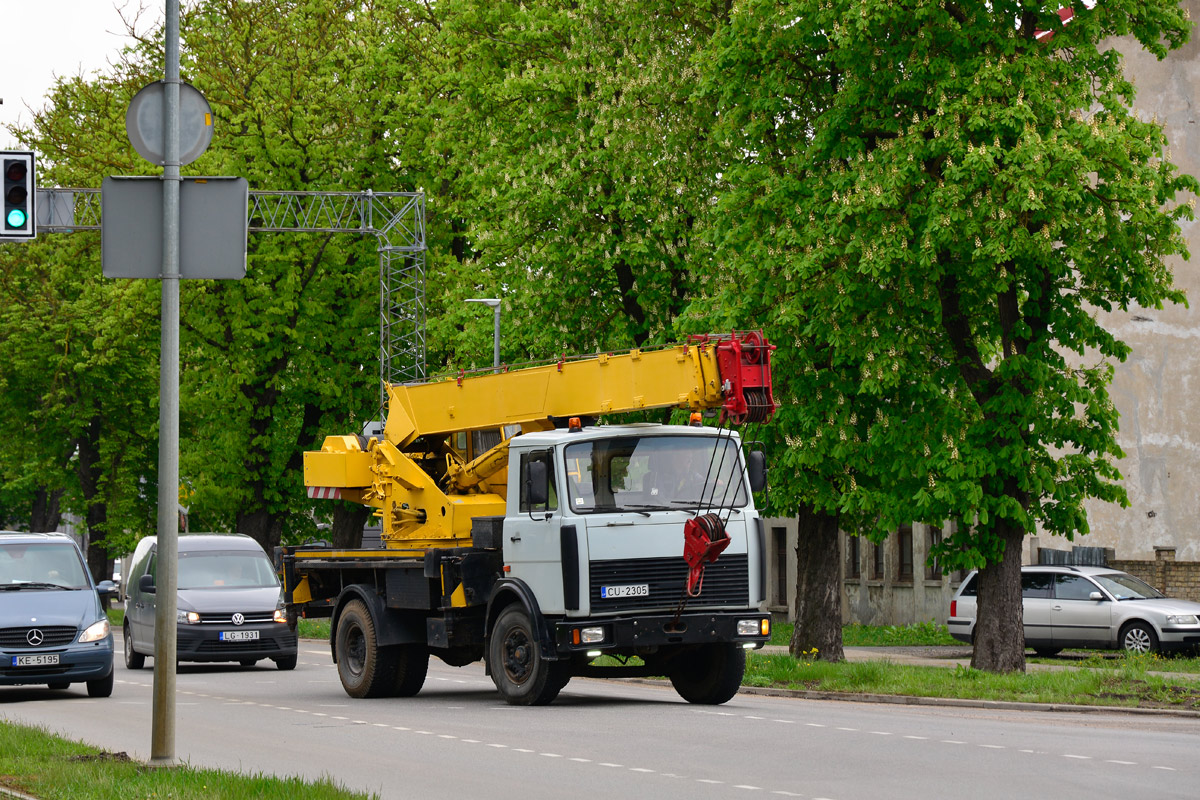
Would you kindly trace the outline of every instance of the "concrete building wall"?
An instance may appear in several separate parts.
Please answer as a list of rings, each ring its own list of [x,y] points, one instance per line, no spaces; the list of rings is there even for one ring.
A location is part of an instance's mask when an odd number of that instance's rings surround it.
[[[1115,549],[1119,558],[1153,560],[1156,547],[1173,547],[1181,560],[1200,560],[1200,419],[1200,406],[1193,402],[1192,388],[1200,388],[1200,240],[1198,222],[1185,221],[1182,227],[1192,255],[1190,262],[1177,259],[1172,263],[1176,284],[1188,293],[1192,307],[1172,306],[1159,310],[1141,308],[1099,314],[1104,325],[1132,347],[1130,358],[1117,366],[1111,392],[1121,416],[1119,442],[1126,455],[1119,465],[1130,502],[1129,509],[1094,501],[1088,508],[1091,532],[1079,543]],[[1116,41],[1116,46],[1125,56],[1126,73],[1138,91],[1133,107],[1145,120],[1156,116],[1165,126],[1172,161],[1185,173],[1200,177],[1200,33],[1194,30],[1190,42],[1160,62],[1131,38]],[[1200,22],[1200,0],[1183,0],[1193,22]],[[1045,540],[1046,547],[1062,546]]]

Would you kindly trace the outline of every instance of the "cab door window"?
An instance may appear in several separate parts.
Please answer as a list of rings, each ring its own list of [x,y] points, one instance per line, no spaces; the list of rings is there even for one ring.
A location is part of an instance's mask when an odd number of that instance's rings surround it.
[[[535,452],[522,454],[521,458],[520,481],[520,512],[525,513],[532,511],[557,511],[557,495],[555,473],[553,468],[552,451],[537,451]],[[544,463],[549,480],[548,502],[544,507],[539,505],[531,508],[528,497],[528,487],[523,477],[526,473],[527,464],[534,461]]]

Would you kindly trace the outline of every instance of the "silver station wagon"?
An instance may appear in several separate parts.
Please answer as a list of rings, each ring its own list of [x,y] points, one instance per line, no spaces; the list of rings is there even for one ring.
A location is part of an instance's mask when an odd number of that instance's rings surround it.
[[[1123,649],[1137,653],[1200,648],[1200,603],[1168,597],[1138,578],[1120,571],[1099,567],[1057,565],[1023,567],[1021,571],[1025,644],[1041,656],[1053,655],[1065,648]],[[972,643],[977,611],[978,575],[973,571],[963,582],[953,598],[947,623],[950,633],[956,640]]]

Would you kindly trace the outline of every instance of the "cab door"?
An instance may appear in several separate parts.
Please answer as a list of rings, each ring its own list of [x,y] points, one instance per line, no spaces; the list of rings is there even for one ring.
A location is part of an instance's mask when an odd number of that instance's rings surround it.
[[[505,565],[509,568],[508,576],[522,580],[532,589],[543,614],[564,614],[568,608],[578,608],[578,592],[568,606],[564,590],[573,573],[578,578],[578,558],[575,559],[574,572],[563,568],[564,553],[568,551],[564,536],[576,537],[574,529],[564,530],[552,449],[525,452],[520,454],[518,469],[510,471],[509,498],[519,498],[515,514],[511,507],[504,522],[503,547]],[[531,502],[528,476],[530,463],[538,462],[548,475],[549,489],[545,502]]]

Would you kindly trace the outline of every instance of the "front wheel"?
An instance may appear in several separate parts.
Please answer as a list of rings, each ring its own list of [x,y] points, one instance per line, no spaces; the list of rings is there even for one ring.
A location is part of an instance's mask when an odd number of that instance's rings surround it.
[[[294,670],[297,665],[298,659],[298,654],[292,654],[294,655],[275,657],[273,660],[279,670],[287,671]]]
[[[125,665],[128,669],[135,670],[141,670],[145,665],[145,656],[136,652],[133,645],[133,639],[129,625],[123,626],[123,644]]]
[[[527,613],[520,606],[510,606],[500,614],[491,632],[488,656],[492,679],[505,701],[512,705],[543,705],[551,703],[569,680],[569,663],[562,661],[549,661],[544,658],[532,624]]]
[[[1051,657],[1055,656],[1061,652],[1062,648],[1056,647],[1037,647],[1033,648],[1036,655],[1040,657]]]
[[[347,603],[338,621],[335,644],[339,677],[346,693],[351,697],[362,698],[386,696],[392,692],[396,677],[396,665],[394,653],[378,644],[374,622],[365,604],[357,599]]]
[[[98,698],[104,698],[112,695],[114,684],[114,672],[110,671],[108,675],[104,678],[86,681],[86,686],[89,697]]]
[[[1143,654],[1158,651],[1158,638],[1153,628],[1145,622],[1133,622],[1125,626],[1122,630],[1120,636],[1121,647],[1128,652],[1136,654]]]
[[[689,703],[715,705],[724,704],[737,693],[744,675],[746,659],[745,650],[737,644],[706,644],[679,656],[672,662],[669,677],[678,694]]]
[[[48,683],[48,689],[53,690],[64,690],[70,687],[70,681],[55,681]]]

